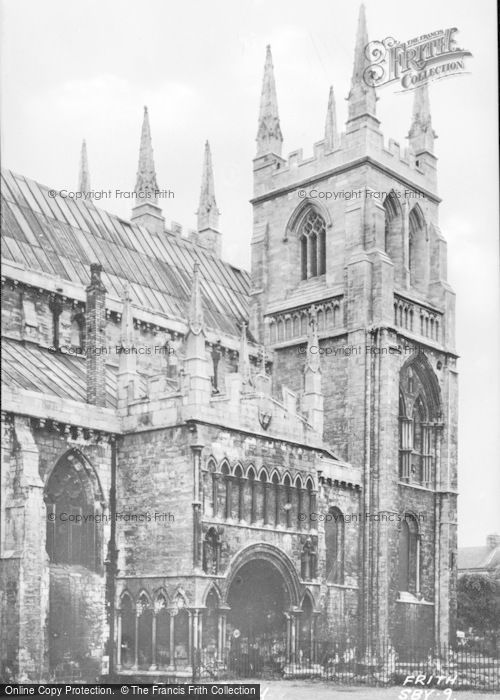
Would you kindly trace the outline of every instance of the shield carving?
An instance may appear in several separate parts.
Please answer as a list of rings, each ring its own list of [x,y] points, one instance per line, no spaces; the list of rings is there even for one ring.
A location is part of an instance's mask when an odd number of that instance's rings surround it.
[[[272,416],[273,403],[271,398],[266,395],[260,395],[258,405],[258,413],[259,421],[263,429],[267,430],[271,422]]]

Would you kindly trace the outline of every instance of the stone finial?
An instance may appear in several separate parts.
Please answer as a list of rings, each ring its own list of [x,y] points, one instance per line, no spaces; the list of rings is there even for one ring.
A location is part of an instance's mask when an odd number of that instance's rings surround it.
[[[199,205],[197,212],[197,223],[198,233],[208,228],[218,230],[220,212],[217,207],[215,196],[214,179],[211,152],[208,140],[205,143],[202,177]]]
[[[328,151],[334,150],[338,145],[339,137],[338,137],[336,113],[336,107],[333,86],[330,87],[325,127],[325,149]]]
[[[283,138],[280,126],[274,73],[271,50],[269,44],[267,47],[261,98],[257,139],[257,157],[269,153],[274,153],[281,157]]]
[[[157,200],[158,187],[153,155],[152,141],[150,127],[148,110],[145,105],[141,136],[139,160],[135,190],[136,195],[144,197],[149,196],[149,201],[156,204]]]
[[[191,289],[190,303],[189,308],[188,323],[190,332],[195,335],[199,335],[204,330],[204,321],[202,301],[199,278],[199,263],[195,261],[193,272],[193,281]]]
[[[89,171],[87,151],[86,143],[85,138],[82,143],[80,160],[79,181],[78,187],[78,191],[85,194],[89,193],[91,190],[90,176]]]
[[[367,28],[364,3],[360,5],[355,51],[353,71],[351,83],[351,88],[348,97],[348,121],[367,115],[375,117],[376,111],[376,95],[374,87],[367,85],[365,72],[369,65],[368,59],[366,55],[366,48],[369,42]]]
[[[414,153],[419,153],[423,151],[427,151],[433,153],[436,135],[432,128],[429,98],[428,84],[426,82],[421,84],[415,89],[414,94],[412,121],[408,136],[410,146]]]

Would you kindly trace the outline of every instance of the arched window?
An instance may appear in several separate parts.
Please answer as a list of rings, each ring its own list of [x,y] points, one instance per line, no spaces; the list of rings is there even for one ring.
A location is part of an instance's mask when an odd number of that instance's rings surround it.
[[[272,520],[275,526],[278,526],[280,522],[280,487],[278,474],[274,473],[272,477],[272,489],[273,493],[272,500],[273,512],[272,516]]]
[[[417,288],[423,287],[426,269],[428,265],[426,254],[426,229],[425,222],[420,207],[414,206],[409,215],[409,230],[408,265],[410,277],[410,285]]]
[[[314,520],[311,518],[311,514],[316,512],[316,495],[314,491],[314,486],[312,480],[309,478],[306,483],[307,497],[307,512],[306,510],[308,527],[310,528],[313,527]]]
[[[383,203],[385,216],[384,223],[384,251],[391,257],[396,257],[399,250],[402,244],[402,223],[401,210],[395,193],[391,191],[386,197]]]
[[[184,606],[183,608],[184,603],[179,601],[178,610],[175,616],[174,625],[174,662],[176,666],[186,666],[189,662],[189,615]]]
[[[434,486],[436,467],[436,441],[440,433],[436,432],[440,411],[440,394],[438,381],[427,361],[420,352],[416,359],[404,365],[400,373],[399,428],[399,476],[402,481],[419,484],[429,488]]]
[[[268,477],[266,471],[262,469],[260,476],[260,484],[261,504],[260,513],[264,524],[269,524],[269,488]]]
[[[413,594],[419,593],[420,587],[420,568],[419,563],[420,551],[418,529],[417,523],[413,515],[406,513],[402,519],[399,537],[399,590],[403,592],[409,592]]]
[[[345,538],[345,530],[344,517],[339,508],[330,508],[327,519],[325,521],[325,537],[326,559],[326,577],[328,582],[338,584],[344,584],[344,560]]]
[[[138,624],[138,668],[148,669],[152,664],[152,630],[153,612],[149,597],[143,592],[139,598],[137,606]]]
[[[157,597],[155,604],[156,626],[156,658],[154,661],[159,668],[167,668],[170,664],[170,618],[167,607],[167,600],[165,595],[161,593]]]
[[[136,611],[135,606],[130,595],[125,592],[120,599],[120,617],[121,633],[119,643],[120,643],[119,656],[121,665],[126,668],[131,668],[135,663],[135,640],[136,630],[135,626],[136,620]]]
[[[326,270],[326,223],[322,216],[316,211],[311,209],[306,215],[301,224],[299,237],[300,243],[301,267],[301,279],[304,280],[321,275],[325,274]]]
[[[309,595],[306,594],[302,602],[301,609],[301,614],[299,618],[299,622],[300,626],[299,631],[299,648],[302,653],[302,660],[307,663],[312,661],[313,645],[314,644],[313,637],[313,606]]]
[[[99,532],[95,522],[96,510],[101,509],[95,500],[93,484],[84,464],[72,454],[68,455],[60,460],[53,470],[48,480],[44,496],[48,514],[46,546],[50,561],[59,564],[79,565],[98,572],[101,566],[100,557]]]
[[[219,599],[215,590],[211,589],[206,598],[206,608],[203,614],[202,629],[202,645],[204,652],[215,655],[218,644],[218,615]]]
[[[257,516],[257,495],[256,476],[253,467],[250,467],[247,474],[249,493],[249,497],[250,523],[255,523]]]
[[[293,505],[292,498],[293,500],[291,482],[289,475],[287,474],[284,480],[284,498],[285,502],[283,506],[286,514],[286,527],[291,529],[292,525],[293,509]]]
[[[243,471],[240,465],[236,465],[234,472],[234,477],[233,482],[235,489],[235,493],[232,500],[232,515],[233,519],[241,521],[244,517],[244,484]]]
[[[223,507],[221,510],[225,519],[229,519],[231,516],[231,504],[232,496],[231,489],[232,485],[229,465],[225,462],[221,468],[221,472],[223,476],[224,487],[223,496]]]

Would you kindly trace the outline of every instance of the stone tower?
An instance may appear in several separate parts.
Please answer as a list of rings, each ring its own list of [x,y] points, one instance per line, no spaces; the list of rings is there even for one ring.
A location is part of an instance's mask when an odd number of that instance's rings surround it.
[[[455,601],[457,380],[454,329],[454,294],[446,278],[446,243],[439,229],[436,161],[427,86],[416,89],[408,148],[403,150],[392,138],[386,144],[376,114],[377,95],[362,77],[367,66],[364,49],[369,40],[363,5],[359,17],[345,131],[338,136],[333,89],[330,93],[324,139],[314,144],[313,157],[303,159],[301,150],[292,151],[286,160],[281,154],[282,141],[272,60],[268,46],[260,110],[254,173],[251,312],[251,333],[274,351],[274,380],[277,386],[285,384],[300,395],[304,407],[310,400],[302,371],[304,352],[316,352],[321,359],[321,387],[324,399],[324,438],[340,457],[363,470],[362,521],[360,528],[360,639],[365,641],[367,658],[379,641],[401,647],[410,637],[435,646],[452,640]],[[313,318],[318,347],[311,346],[310,323]]]

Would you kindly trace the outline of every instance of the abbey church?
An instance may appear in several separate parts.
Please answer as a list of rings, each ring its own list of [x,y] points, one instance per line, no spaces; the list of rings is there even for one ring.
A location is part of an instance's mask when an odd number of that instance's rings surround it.
[[[134,205],[128,221],[107,212],[92,198],[86,151],[82,152],[80,199],[64,197],[22,175],[2,170],[2,441],[0,561],[1,677],[19,681],[103,676],[175,678],[191,675],[195,658],[216,671],[237,674],[242,657],[303,668],[335,658],[335,649],[346,650],[367,667],[377,668],[381,645],[401,658],[417,645],[425,657],[454,639],[456,590],[457,374],[454,332],[455,296],[447,280],[447,248],[438,224],[437,163],[427,85],[416,88],[407,149],[384,137],[376,111],[376,90],[365,83],[367,32],[363,7],[360,13],[345,129],[337,124],[334,93],[330,90],[324,135],[306,159],[298,149],[284,156],[271,49],[267,47],[257,132],[253,194],[242,192],[242,207],[252,195],[253,225],[250,272],[225,263],[210,148],[206,143],[196,232],[166,224],[156,178],[149,115],[144,111]]]

